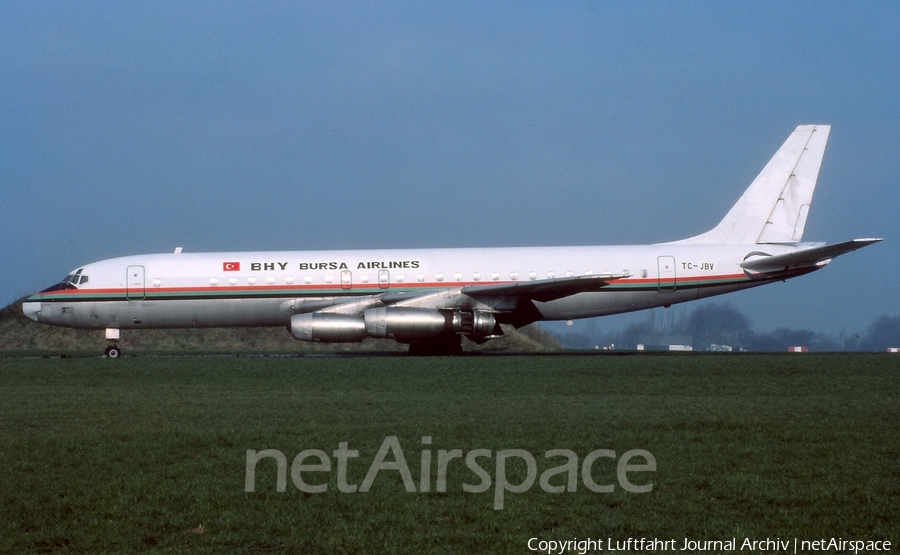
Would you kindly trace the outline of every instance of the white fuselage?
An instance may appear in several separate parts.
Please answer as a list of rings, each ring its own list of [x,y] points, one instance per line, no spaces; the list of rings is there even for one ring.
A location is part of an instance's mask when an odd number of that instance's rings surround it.
[[[264,326],[288,325],[291,315],[349,303],[352,297],[370,299],[386,293],[435,292],[418,299],[414,306],[429,307],[429,299],[443,299],[439,293],[470,285],[516,283],[586,275],[627,274],[598,291],[580,293],[546,302],[534,302],[541,320],[562,320],[600,316],[673,304],[734,291],[772,281],[753,278],[739,266],[748,254],[761,251],[774,256],[797,248],[783,245],[696,245],[662,244],[635,246],[374,250],[344,251],[298,251],[153,254],[117,258],[89,264],[79,269],[84,282],[67,289],[47,290],[28,299],[40,322],[90,329],[125,328]],[[463,297],[454,308],[508,312],[514,307],[489,305]]]

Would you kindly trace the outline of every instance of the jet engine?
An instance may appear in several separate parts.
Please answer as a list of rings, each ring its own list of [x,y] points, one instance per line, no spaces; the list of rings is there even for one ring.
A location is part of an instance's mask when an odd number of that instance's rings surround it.
[[[364,316],[366,330],[370,336],[385,338],[392,338],[401,342],[418,339],[433,338],[443,335],[450,335],[459,331],[459,321],[458,312],[447,310],[428,309],[397,307],[383,307],[365,311]]]
[[[370,336],[385,338],[392,338],[401,342],[409,342],[435,338],[457,334],[464,334],[476,340],[496,337],[503,334],[492,314],[475,311],[467,312],[452,310],[427,309],[400,307],[383,307],[365,311],[364,315],[366,330]]]
[[[292,335],[298,340],[313,342],[361,342],[367,335],[365,320],[360,316],[354,315],[319,313],[305,313],[292,316],[290,328]]]
[[[298,314],[291,317],[290,331],[296,339],[313,342],[360,342],[368,336],[394,339],[400,342],[409,343],[449,337],[460,334],[465,335],[478,342],[501,336],[502,332],[493,314],[484,312],[400,307],[382,307],[366,310],[363,315],[336,314],[319,312]]]

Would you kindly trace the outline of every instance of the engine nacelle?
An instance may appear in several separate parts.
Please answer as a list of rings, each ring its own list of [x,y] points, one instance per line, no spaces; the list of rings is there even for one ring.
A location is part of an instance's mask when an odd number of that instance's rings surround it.
[[[293,336],[298,340],[313,342],[360,342],[367,336],[366,323],[363,318],[357,315],[317,313],[305,313],[292,316],[290,329]]]
[[[480,343],[503,334],[492,313],[400,307],[382,307],[364,311],[364,315],[320,313],[318,312],[292,315],[290,328],[292,335],[299,340],[313,342],[359,342],[370,336],[381,338],[392,338],[401,342],[416,342],[463,334]]]
[[[461,321],[458,312],[429,309],[398,307],[383,307],[365,311],[364,315],[365,323],[365,328],[369,335],[382,338],[390,337],[402,342],[407,341],[434,338],[459,331]]]
[[[428,309],[400,307],[383,307],[364,311],[366,329],[369,335],[382,338],[392,338],[404,342],[427,340],[455,334],[463,334],[479,342],[503,335],[493,314],[487,312]]]
[[[493,314],[476,311],[472,313],[472,320],[471,331],[464,330],[469,337],[479,343],[504,335]]]

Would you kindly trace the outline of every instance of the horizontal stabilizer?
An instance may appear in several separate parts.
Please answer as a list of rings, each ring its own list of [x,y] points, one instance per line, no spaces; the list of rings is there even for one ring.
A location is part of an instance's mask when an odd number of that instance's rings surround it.
[[[809,268],[825,265],[838,256],[883,240],[879,238],[863,238],[840,243],[807,249],[786,254],[752,259],[742,263],[741,267],[754,273],[775,273],[794,269]]]
[[[540,302],[547,302],[583,292],[596,291],[607,285],[610,281],[629,277],[628,272],[618,274],[600,274],[541,280],[537,281],[496,284],[490,285],[469,285],[462,288],[462,293],[474,298],[481,297],[514,296]]]

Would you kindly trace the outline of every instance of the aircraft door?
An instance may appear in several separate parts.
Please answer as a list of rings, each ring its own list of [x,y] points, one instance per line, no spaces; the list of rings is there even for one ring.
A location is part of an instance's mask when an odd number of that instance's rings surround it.
[[[660,291],[674,291],[676,288],[676,282],[675,259],[673,256],[658,256],[658,287]]]
[[[386,289],[390,287],[390,274],[389,270],[385,269],[381,269],[378,273],[378,284],[379,288]]]
[[[348,290],[352,288],[352,274],[350,270],[342,270],[340,279],[341,285],[341,289]]]
[[[126,270],[126,300],[141,300],[145,299],[145,268],[141,265],[128,266]]]

